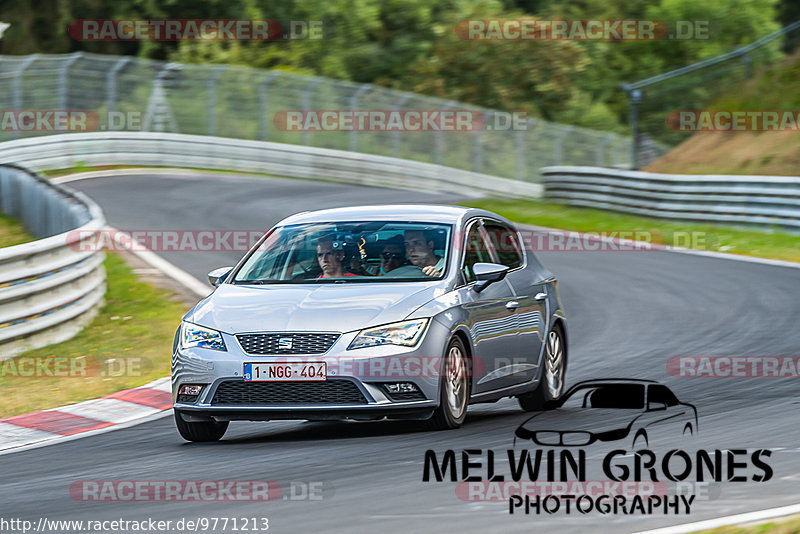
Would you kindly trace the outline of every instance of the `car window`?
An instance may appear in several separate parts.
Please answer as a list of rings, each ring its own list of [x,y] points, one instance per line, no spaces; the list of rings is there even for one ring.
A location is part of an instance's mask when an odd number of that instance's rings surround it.
[[[562,407],[568,409],[588,408],[623,409],[644,409],[645,388],[642,384],[608,383],[610,384],[588,385],[577,389],[571,393],[569,397],[565,399]]]
[[[517,233],[506,225],[492,221],[485,221],[484,228],[491,243],[497,254],[500,264],[507,266],[512,269],[519,267],[523,264],[523,259]]]
[[[265,241],[250,254],[232,278],[232,283],[244,284],[354,282],[381,282],[440,279],[446,274],[452,231],[452,225],[418,222],[386,221],[364,221],[360,222],[333,222],[292,225],[276,228]]]
[[[680,403],[672,392],[666,386],[660,385],[651,385],[649,388],[649,395],[648,402],[666,403],[667,406],[674,406]]]
[[[472,268],[475,263],[491,263],[494,261],[491,255],[490,250],[487,244],[479,230],[479,225],[476,222],[469,227],[466,240],[464,260],[462,271],[467,283],[475,281],[474,273]]]

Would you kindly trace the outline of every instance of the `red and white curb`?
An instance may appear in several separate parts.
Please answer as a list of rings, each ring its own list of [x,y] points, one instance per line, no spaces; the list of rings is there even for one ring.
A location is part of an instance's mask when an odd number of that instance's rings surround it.
[[[80,434],[106,429],[112,429],[133,421],[139,422],[143,419],[155,415],[172,408],[171,383],[170,377],[164,377],[140,387],[120,391],[100,398],[38,412],[0,419],[0,451],[4,451],[41,444]]]

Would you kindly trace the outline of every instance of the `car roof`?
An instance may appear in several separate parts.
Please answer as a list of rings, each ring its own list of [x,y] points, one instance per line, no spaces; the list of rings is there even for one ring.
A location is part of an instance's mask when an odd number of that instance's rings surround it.
[[[278,226],[307,223],[324,222],[369,221],[375,220],[412,221],[451,224],[458,224],[477,216],[490,217],[510,224],[506,219],[489,211],[473,208],[447,205],[427,204],[390,204],[386,205],[375,205],[344,207],[304,212],[290,216],[281,221]]]
[[[600,378],[598,379],[591,379],[582,381],[575,384],[568,389],[571,390],[581,387],[596,385],[631,384],[637,384],[646,385],[659,384],[657,381],[645,379],[625,378]]]

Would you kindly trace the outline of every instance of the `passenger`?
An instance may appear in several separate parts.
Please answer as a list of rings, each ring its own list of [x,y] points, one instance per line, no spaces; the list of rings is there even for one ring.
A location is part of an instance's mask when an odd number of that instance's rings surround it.
[[[390,272],[402,266],[405,262],[405,255],[403,241],[402,237],[398,235],[384,241],[385,243],[380,255],[381,265],[378,274],[380,276],[385,276]]]
[[[344,271],[342,263],[346,253],[340,248],[334,248],[334,241],[330,238],[319,238],[317,245],[317,258],[319,265],[323,272],[318,278],[352,277],[357,275]]]

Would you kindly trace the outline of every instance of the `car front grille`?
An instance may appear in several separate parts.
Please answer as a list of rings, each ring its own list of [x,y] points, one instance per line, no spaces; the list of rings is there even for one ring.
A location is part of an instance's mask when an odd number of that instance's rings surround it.
[[[281,405],[304,404],[324,405],[349,404],[366,404],[367,400],[356,385],[350,380],[336,380],[301,382],[259,382],[227,381],[220,384],[215,393],[211,405],[228,405],[235,406],[258,405]]]
[[[259,355],[270,354],[321,354],[327,352],[341,335],[337,333],[253,333],[251,334],[237,334],[236,337],[245,352],[249,354]]]

